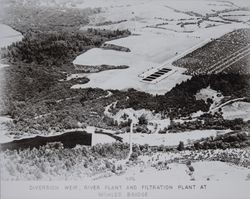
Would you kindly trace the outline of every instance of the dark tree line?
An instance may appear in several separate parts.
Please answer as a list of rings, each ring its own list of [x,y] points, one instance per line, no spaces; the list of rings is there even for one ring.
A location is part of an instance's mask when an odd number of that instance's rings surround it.
[[[123,100],[118,103],[118,107],[125,108],[131,107],[135,109],[141,109],[145,108],[153,111],[162,113],[172,118],[186,117],[195,112],[200,110],[205,112],[208,111],[211,104],[214,101],[211,99],[206,102],[202,100],[196,100],[195,94],[203,88],[210,86],[211,88],[220,92],[225,96],[227,96],[233,99],[234,98],[243,97],[250,98],[250,92],[249,81],[250,75],[228,74],[220,74],[216,75],[208,75],[194,76],[189,80],[178,85],[164,95],[158,95],[154,96],[147,93],[142,92],[131,89],[128,92],[128,100]]]
[[[8,58],[9,61],[13,63],[20,62],[36,64],[45,66],[49,67],[54,66],[60,67],[62,64],[66,64],[73,60],[78,54],[87,50],[95,46],[97,47],[106,41],[112,39],[129,35],[131,33],[128,31],[124,31],[116,30],[114,31],[89,29],[88,31],[76,31],[72,32],[62,31],[30,31],[26,33],[22,41],[13,44],[9,46],[5,50],[3,54],[3,58]]]

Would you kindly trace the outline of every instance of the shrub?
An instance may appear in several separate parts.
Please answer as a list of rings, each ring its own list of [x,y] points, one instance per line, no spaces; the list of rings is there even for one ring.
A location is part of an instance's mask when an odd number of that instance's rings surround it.
[[[129,160],[133,161],[137,160],[138,156],[138,153],[134,152],[131,154],[131,155]]]
[[[144,114],[143,114],[138,118],[139,124],[140,125],[147,125],[148,124],[148,120],[146,118]]]
[[[177,149],[177,150],[182,151],[185,149],[184,144],[182,141],[180,141],[178,146]]]
[[[191,166],[188,166],[190,172],[194,172],[194,167],[190,165]]]

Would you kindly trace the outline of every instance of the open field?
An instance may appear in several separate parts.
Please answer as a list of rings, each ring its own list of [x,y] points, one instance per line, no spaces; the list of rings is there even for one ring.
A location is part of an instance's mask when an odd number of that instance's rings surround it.
[[[247,20],[249,13],[247,6],[239,7],[236,4],[228,2],[205,2],[207,1],[194,2],[199,4],[199,8],[190,8],[190,4],[183,1],[177,4],[171,1],[159,1],[159,4],[148,2],[137,1],[136,3],[129,1],[125,7],[121,1],[108,1],[104,3],[105,6],[101,13],[91,16],[89,25],[83,27],[82,29],[93,28],[118,29],[128,29],[133,33],[129,37],[107,42],[107,44],[112,44],[127,47],[131,52],[116,52],[111,50],[107,52],[102,49],[92,49],[76,58],[75,63],[85,65],[97,65],[101,64],[120,65],[128,65],[129,69],[124,70],[108,71],[95,74],[88,74],[90,81],[86,84],[77,84],[71,88],[83,88],[92,87],[96,88],[109,89],[113,88],[121,90],[131,88],[155,94],[163,94],[173,88],[176,84],[189,79],[192,72],[186,72],[188,75],[183,74],[186,70],[172,66],[172,62],[187,54],[188,50],[201,43],[206,44],[212,39],[218,38],[234,29],[248,27]],[[151,75],[162,68],[166,68],[173,71],[154,79],[154,78],[144,82],[147,74]],[[95,7],[99,2],[101,7],[102,3],[98,1],[93,1],[92,3],[80,4],[76,5],[81,8],[90,7]],[[238,16],[243,14],[242,22]],[[119,82],[113,86],[113,81]],[[238,20],[233,20],[235,16]],[[243,5],[240,1],[239,5]]]
[[[21,33],[20,33],[16,31],[10,27],[6,25],[2,24],[0,24],[0,48],[5,47],[6,47],[14,42],[20,41],[22,38],[22,37]]]

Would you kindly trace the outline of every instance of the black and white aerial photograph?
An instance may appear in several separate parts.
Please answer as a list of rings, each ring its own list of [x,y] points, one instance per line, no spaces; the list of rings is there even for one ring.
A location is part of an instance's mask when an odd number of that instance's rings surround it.
[[[250,0],[0,0],[0,175],[0,199],[48,199],[63,198],[82,199],[142,199],[165,198],[244,199],[250,198],[250,184]]]

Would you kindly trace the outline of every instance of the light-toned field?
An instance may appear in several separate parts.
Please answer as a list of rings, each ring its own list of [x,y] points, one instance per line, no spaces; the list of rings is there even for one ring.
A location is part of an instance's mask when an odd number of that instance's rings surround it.
[[[22,34],[15,30],[11,28],[11,27],[4,24],[0,24],[0,48],[5,47],[6,47],[14,42],[20,41],[22,38]]]
[[[124,89],[133,88],[154,94],[163,94],[172,89],[176,84],[191,78],[183,73],[186,69],[178,68],[174,68],[178,71],[154,84],[149,84],[141,81],[140,75],[154,68],[159,68],[163,63],[167,67],[172,68],[171,62],[178,58],[182,54],[200,43],[204,43],[209,42],[211,38],[217,38],[228,32],[238,28],[249,27],[250,12],[243,10],[229,11],[244,5],[246,8],[248,4],[243,4],[244,1],[238,1],[234,3],[214,1],[175,1],[171,0],[163,1],[159,0],[155,1],[139,1],[129,0],[125,5],[123,1],[100,1],[97,0],[93,1],[86,1],[81,4],[77,4],[78,8],[95,7],[99,7],[101,12],[91,17],[90,24],[81,29],[91,28],[120,29],[128,29],[133,33],[129,37],[106,42],[130,48],[131,52],[119,52],[112,50],[92,49],[74,59],[74,64],[91,65],[109,64],[112,65],[129,65],[128,69],[106,71],[87,75],[90,80],[87,84],[81,84],[75,85],[71,88],[77,88],[96,87],[106,89]],[[239,15],[243,18],[240,22]],[[210,16],[205,19],[206,14]],[[233,21],[234,18],[239,21]],[[227,21],[229,17],[231,21]]]
[[[223,117],[226,119],[230,119],[241,118],[245,121],[246,121],[250,120],[250,103],[244,102],[236,102],[234,103],[226,106],[222,108],[223,113]]]

